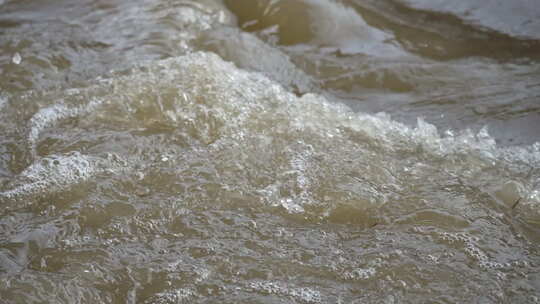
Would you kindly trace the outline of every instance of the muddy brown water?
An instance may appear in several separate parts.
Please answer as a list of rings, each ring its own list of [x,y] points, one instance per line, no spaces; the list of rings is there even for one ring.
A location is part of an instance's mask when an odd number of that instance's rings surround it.
[[[0,303],[540,303],[540,66],[539,7],[532,1],[463,1],[456,5],[445,1],[403,0],[332,0],[66,1],[0,0]]]

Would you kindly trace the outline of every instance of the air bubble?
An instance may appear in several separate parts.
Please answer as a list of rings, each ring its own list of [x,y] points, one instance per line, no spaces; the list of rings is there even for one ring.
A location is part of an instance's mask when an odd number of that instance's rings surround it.
[[[176,289],[171,291],[167,291],[159,293],[151,297],[143,303],[147,304],[159,304],[182,303],[189,303],[190,301],[196,294],[192,289],[186,288]]]
[[[304,208],[300,205],[294,202],[293,199],[290,198],[280,199],[279,205],[286,209],[289,213],[294,214],[296,214],[305,212]]]
[[[17,65],[18,65],[22,62],[22,58],[20,54],[17,52],[13,55],[12,60],[12,62]]]
[[[377,272],[374,267],[369,267],[367,268],[359,268],[349,272],[344,272],[343,276],[345,279],[358,280],[365,280],[373,277]]]

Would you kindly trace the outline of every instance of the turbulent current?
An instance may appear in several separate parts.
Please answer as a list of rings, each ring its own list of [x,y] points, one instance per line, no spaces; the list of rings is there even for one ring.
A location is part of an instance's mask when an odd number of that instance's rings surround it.
[[[445,1],[301,0],[147,1],[32,1],[0,0],[0,303],[540,303],[540,39],[537,34],[540,9],[522,0],[508,4],[511,15],[473,0],[452,8]]]

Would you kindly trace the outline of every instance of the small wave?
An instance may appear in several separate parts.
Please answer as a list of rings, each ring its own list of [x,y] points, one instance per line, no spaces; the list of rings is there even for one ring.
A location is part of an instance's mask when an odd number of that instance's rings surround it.
[[[42,132],[47,128],[54,126],[64,120],[81,116],[89,113],[102,103],[98,100],[93,100],[83,106],[70,106],[60,103],[55,104],[49,107],[43,108],[33,115],[29,122],[29,129],[28,140],[32,154],[36,157],[36,146],[41,132]]]
[[[471,0],[458,3],[450,4],[448,2],[439,0],[435,1],[417,0],[398,0],[396,1],[413,8],[435,12],[449,13],[470,24],[506,34],[519,39],[531,39],[538,40],[540,37],[540,22],[538,21],[540,16],[540,9],[532,1],[524,0],[504,1],[497,4],[499,5],[483,5],[484,3],[478,0]]]
[[[240,68],[260,72],[291,90],[301,93],[306,93],[316,89],[310,77],[297,67],[295,65],[288,56],[277,48],[267,44],[251,33],[242,32],[238,29],[232,28],[222,28],[208,32],[201,36],[200,43],[203,49],[217,53],[225,60],[234,62]]]
[[[52,126],[61,134],[63,129],[59,122],[75,116],[84,127],[116,130],[122,141],[96,144],[106,151],[120,151],[141,155],[120,155],[124,158],[149,159],[140,164],[141,168],[151,168],[155,158],[143,155],[159,155],[160,164],[180,164],[182,152],[171,150],[168,138],[157,145],[148,143],[138,134],[159,125],[171,130],[185,143],[186,152],[200,145],[204,153],[198,161],[215,164],[217,173],[208,180],[224,189],[243,189],[249,193],[254,193],[271,206],[281,206],[290,213],[309,213],[316,206],[325,206],[322,216],[346,201],[359,206],[369,214],[389,202],[392,197],[412,187],[407,180],[411,174],[421,183],[423,178],[438,178],[444,183],[452,184],[453,179],[489,192],[497,185],[514,179],[524,186],[523,197],[533,191],[537,173],[526,177],[531,168],[540,164],[540,145],[523,148],[499,148],[485,128],[476,133],[469,130],[457,133],[440,134],[436,127],[419,118],[415,128],[400,124],[384,113],[373,115],[353,112],[346,106],[330,102],[320,95],[308,94],[298,97],[265,76],[241,70],[211,53],[199,53],[142,64],[138,67],[110,78],[99,79],[94,86],[66,93],[89,97],[81,104],[73,105],[63,102],[54,103],[38,111],[30,121],[29,143],[34,147],[43,131]],[[7,192],[3,196],[16,196],[20,193],[34,192],[82,181],[97,173],[96,167],[111,166],[97,156],[72,155],[58,158],[56,167],[54,154],[34,164],[19,176],[30,181]],[[244,164],[236,157],[222,158],[223,153],[245,157]],[[235,178],[229,168],[244,168]],[[261,164],[256,157],[267,159],[268,164]],[[257,177],[263,182],[254,182],[249,177]],[[133,134],[129,137],[124,136],[126,131]],[[64,146],[70,146],[69,136]]]

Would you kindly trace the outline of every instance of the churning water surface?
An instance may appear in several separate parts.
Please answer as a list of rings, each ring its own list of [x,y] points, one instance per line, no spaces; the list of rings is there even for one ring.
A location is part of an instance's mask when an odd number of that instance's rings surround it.
[[[504,1],[350,0],[154,0],[72,1],[0,0],[0,303],[540,303],[540,7],[529,0]]]

